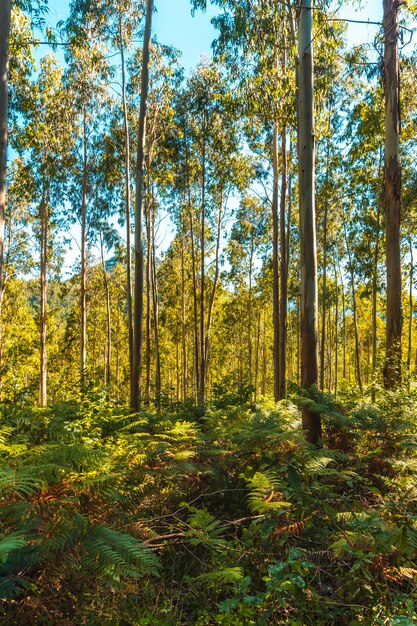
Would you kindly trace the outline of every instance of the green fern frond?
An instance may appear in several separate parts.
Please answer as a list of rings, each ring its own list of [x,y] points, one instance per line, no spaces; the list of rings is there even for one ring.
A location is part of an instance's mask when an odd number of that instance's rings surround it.
[[[31,496],[39,490],[39,481],[33,477],[33,468],[28,469],[24,468],[20,470],[15,470],[9,467],[2,467],[0,470],[0,494],[5,496],[13,494],[27,496]]]
[[[0,563],[5,563],[8,557],[10,552],[24,545],[25,541],[25,536],[23,532],[16,532],[4,536],[0,538]]]
[[[125,576],[134,575],[134,573],[157,573],[159,568],[159,561],[153,551],[136,538],[132,536],[110,528],[104,525],[98,525],[91,528],[85,542],[85,546],[93,559],[96,559],[104,565],[112,566],[121,568]]]
[[[238,585],[243,581],[244,577],[244,573],[243,568],[239,567],[232,567],[228,568],[222,568],[206,573],[202,574],[193,579],[211,585]]]

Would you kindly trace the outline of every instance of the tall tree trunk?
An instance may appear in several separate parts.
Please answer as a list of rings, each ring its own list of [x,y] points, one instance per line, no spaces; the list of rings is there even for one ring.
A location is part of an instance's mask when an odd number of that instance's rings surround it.
[[[7,154],[8,134],[8,80],[9,58],[9,45],[11,10],[11,0],[2,0],[0,7],[0,306],[3,300],[4,278],[4,237],[5,223],[6,191]]]
[[[151,220],[149,206],[149,193],[146,194],[147,202],[147,210],[145,211],[147,248],[146,263],[146,369],[145,392],[146,403],[150,401],[151,371],[151,338],[152,326],[151,313],[152,291],[151,266],[152,253],[151,238]]]
[[[248,303],[248,357],[249,381],[249,385],[252,386],[253,374],[252,369],[253,365],[252,344],[252,274],[253,268],[254,246],[254,238],[253,227],[252,225],[251,240],[250,258],[249,267],[249,280]]]
[[[151,279],[153,302],[154,330],[155,358],[155,394],[156,406],[159,408],[161,404],[161,363],[160,354],[159,331],[159,314],[158,291],[156,264],[155,230],[154,219],[154,215],[152,210],[150,217],[151,223],[151,242],[152,246],[151,255]]]
[[[279,164],[278,149],[278,126],[275,121],[273,132],[273,185],[272,208],[273,236],[273,352],[274,374],[274,398],[277,402],[280,398],[280,323],[279,276],[279,220],[278,213],[279,209],[278,204],[278,170]]]
[[[409,285],[409,314],[408,337],[407,366],[407,370],[410,381],[411,379],[411,363],[412,341],[413,317],[414,308],[413,303],[413,283],[414,271],[413,248],[411,235],[409,239],[410,262]]]
[[[315,162],[314,131],[314,106],[312,28],[312,0],[300,0],[298,58],[299,67],[298,80],[298,156],[299,178],[300,236],[301,266],[301,386],[307,389],[318,383],[318,334],[317,313],[318,309],[317,280],[316,229],[314,194]],[[317,444],[321,437],[321,416],[304,407],[302,413],[302,424],[309,442]]]
[[[82,193],[81,220],[81,313],[81,331],[80,354],[80,362],[81,384],[82,388],[85,389],[86,378],[87,356],[86,344],[87,340],[87,322],[86,299],[87,263],[87,244],[86,240],[87,230],[87,167],[87,138],[86,111],[84,106],[83,119],[83,170]]]
[[[266,375],[267,369],[267,365],[266,342],[266,330],[265,315],[264,313],[263,324],[263,332],[262,355],[262,377],[261,390],[262,396],[266,396],[267,384],[267,379]]]
[[[119,31],[120,43],[121,65],[122,93],[123,116],[124,126],[125,152],[125,192],[126,240],[126,287],[127,303],[128,325],[129,351],[129,358],[130,378],[132,374],[133,358],[133,320],[132,297],[132,280],[131,271],[132,267],[131,248],[131,218],[130,214],[131,204],[130,175],[130,140],[127,108],[126,91],[125,63],[123,38],[122,15],[119,15]]]
[[[106,365],[105,363],[106,380],[106,384],[110,386],[111,378],[111,368],[112,346],[111,321],[111,315],[110,294],[108,276],[105,262],[103,241],[101,231],[100,233],[100,245],[103,279],[103,283],[105,291],[106,307],[107,338]]]
[[[402,309],[401,262],[400,235],[401,211],[401,171],[399,157],[399,136],[400,132],[399,109],[399,68],[398,45],[398,25],[397,16],[399,4],[398,0],[383,0],[384,17],[383,21],[384,29],[384,81],[385,103],[385,200],[386,222],[386,256],[387,290],[386,335],[386,351],[385,382],[388,389],[396,388],[401,382],[401,355]]]
[[[328,205],[330,154],[330,130],[331,126],[330,121],[330,113],[329,115],[327,145],[326,165],[325,184],[324,214],[323,225],[323,273],[322,296],[322,310],[321,329],[320,364],[320,389],[324,391],[325,358],[326,330],[326,316],[327,294],[327,239]]]
[[[257,318],[256,342],[255,349],[255,380],[254,399],[256,403],[258,393],[259,373],[259,361],[260,339],[260,332],[261,312],[259,311]]]
[[[136,173],[135,222],[135,275],[134,298],[134,319],[133,323],[134,331],[133,369],[131,378],[130,405],[132,411],[139,411],[141,403],[141,375],[143,355],[143,295],[144,279],[143,275],[144,265],[143,242],[143,206],[144,184],[144,157],[146,116],[149,81],[149,65],[152,19],[154,0],[147,0],[146,16],[142,56],[141,86],[140,91],[141,95],[139,116]]]
[[[282,160],[281,194],[280,203],[280,288],[279,335],[279,399],[284,398],[286,393],[286,357],[287,335],[287,305],[288,283],[288,263],[289,259],[288,250],[288,232],[289,224],[287,225],[286,205],[287,187],[287,164],[286,141],[286,127],[284,126],[282,132],[281,154]]]
[[[377,227],[376,240],[374,254],[373,272],[372,281],[372,383],[371,398],[372,402],[375,402],[376,395],[376,391],[375,387],[376,383],[377,361],[377,305],[378,283],[378,264],[379,256],[380,234],[380,203],[378,200],[377,213]]]
[[[181,239],[181,332],[182,354],[183,399],[186,403],[188,393],[187,382],[187,361],[186,338],[186,305],[185,282],[185,258],[184,260],[185,252],[184,248],[185,246],[185,236],[183,232]]]
[[[335,348],[334,387],[334,393],[335,399],[337,398],[338,388],[339,361],[339,326],[338,328],[339,320],[339,293],[337,271],[336,263],[334,266],[335,284],[336,295],[335,302]]]
[[[346,380],[347,364],[347,349],[346,326],[346,318],[345,297],[345,293],[344,286],[343,277],[341,269],[339,264],[339,270],[341,287],[342,307],[342,318],[343,340],[343,380]]]
[[[40,299],[40,374],[39,407],[46,407],[47,403],[47,350],[46,346],[47,330],[47,261],[48,239],[48,207],[44,193],[40,207],[40,284],[41,288]]]
[[[347,234],[345,228],[345,234],[346,248],[348,256],[349,267],[351,279],[352,300],[353,312],[354,329],[355,343],[355,359],[357,382],[361,395],[363,392],[362,377],[361,372],[360,355],[359,336],[357,314],[357,308],[356,291],[354,270],[349,244]]]
[[[196,253],[195,248],[194,227],[190,201],[189,198],[189,209],[191,248],[192,270],[193,293],[194,323],[194,363],[196,399],[198,403],[198,393],[200,386],[199,342],[198,319],[198,307],[197,284]]]
[[[215,271],[212,288],[210,296],[205,334],[205,345],[204,349],[205,353],[205,358],[206,370],[207,368],[209,359],[210,337],[214,304],[218,284],[219,274],[220,247],[221,239],[221,231],[223,212],[223,197],[221,194],[220,200],[217,224],[216,248],[215,255]]]
[[[206,208],[205,203],[206,181],[206,146],[204,138],[203,141],[202,166],[202,188],[201,211],[200,255],[200,381],[200,386],[198,392],[198,403],[203,405],[205,400],[206,372],[205,336],[205,218]]]

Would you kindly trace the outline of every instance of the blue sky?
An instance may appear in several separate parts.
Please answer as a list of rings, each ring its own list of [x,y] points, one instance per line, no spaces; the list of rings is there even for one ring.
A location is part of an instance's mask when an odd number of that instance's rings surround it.
[[[153,31],[161,43],[172,45],[183,52],[182,60],[184,67],[188,70],[198,64],[202,55],[211,55],[211,43],[217,33],[211,23],[211,18],[217,13],[218,8],[210,6],[205,13],[198,10],[193,18],[191,14],[191,0],[155,0],[157,12],[154,17]],[[363,7],[359,12],[354,7],[358,7],[358,2],[346,2],[339,8],[333,9],[334,17],[363,20],[378,21],[382,20],[382,0],[370,0],[361,3]],[[372,41],[377,27],[371,25],[357,24],[350,24],[348,28],[348,39],[350,44],[355,44]],[[65,19],[68,13],[69,0],[49,0],[49,15],[46,20],[53,26],[58,20]],[[334,7],[340,7],[339,3],[335,3]]]

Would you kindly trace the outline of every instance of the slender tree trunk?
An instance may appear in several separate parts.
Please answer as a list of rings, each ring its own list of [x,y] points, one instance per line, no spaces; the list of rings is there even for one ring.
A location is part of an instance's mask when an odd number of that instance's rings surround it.
[[[125,198],[126,202],[125,206],[126,226],[126,285],[127,303],[128,325],[129,349],[129,358],[130,378],[132,374],[133,358],[133,320],[132,297],[132,280],[131,271],[132,267],[131,248],[131,218],[130,214],[131,204],[130,175],[130,143],[126,91],[125,63],[123,38],[122,15],[119,15],[119,31],[120,43],[121,65],[122,97],[125,145]]]
[[[87,319],[86,300],[87,266],[87,244],[86,240],[87,230],[87,162],[87,138],[86,115],[86,111],[84,106],[83,121],[83,170],[82,193],[81,220],[81,313],[81,332],[80,355],[80,362],[81,384],[83,389],[85,388],[86,380],[87,354],[86,344],[87,340]]]
[[[339,270],[341,287],[342,305],[342,319],[343,341],[343,380],[346,380],[347,364],[347,356],[346,333],[346,318],[345,299],[345,295],[343,277],[341,269],[339,264]]]
[[[355,281],[354,270],[347,234],[345,229],[345,234],[346,248],[348,256],[349,265],[351,280],[352,299],[353,313],[354,329],[355,341],[355,355],[356,373],[358,386],[361,394],[363,393],[362,377],[361,373],[360,356],[359,336],[357,314],[357,309],[356,290]]]
[[[335,399],[337,399],[338,387],[339,361],[339,303],[339,293],[337,271],[336,265],[334,265],[335,285],[336,294],[335,309],[335,355],[334,378],[334,393]]]
[[[298,61],[299,65],[298,106],[298,146],[300,229],[301,271],[301,385],[307,389],[318,384],[318,332],[317,315],[318,307],[317,284],[316,221],[315,216],[314,193],[315,163],[314,132],[314,105],[312,31],[312,0],[301,0],[299,18]],[[302,413],[302,423],[309,442],[317,444],[321,438],[321,416],[304,407]]]
[[[185,258],[184,260],[185,253],[184,248],[185,244],[184,237],[184,232],[181,238],[181,330],[182,352],[183,388],[183,401],[186,402],[188,393],[187,384],[187,361],[186,338],[186,305],[185,282]]]
[[[40,237],[40,283],[41,287],[40,302],[40,376],[39,407],[46,407],[47,403],[47,349],[46,345],[47,333],[47,261],[48,239],[48,206],[44,195],[40,207],[40,220],[41,224]]]
[[[207,321],[205,335],[205,349],[204,347],[206,370],[207,368],[209,359],[210,337],[214,304],[218,284],[219,274],[220,245],[221,241],[221,234],[222,218],[223,214],[222,210],[223,206],[223,198],[221,195],[220,201],[217,224],[216,248],[215,257],[215,271],[212,288],[210,296],[208,311],[207,316]]]
[[[108,277],[104,255],[104,248],[101,231],[100,233],[100,246],[103,277],[103,283],[105,291],[106,307],[107,338],[106,365],[105,364],[106,380],[106,384],[110,386],[111,380],[111,368],[112,346],[111,321],[111,315],[110,294]]]
[[[249,264],[249,280],[248,303],[248,357],[249,381],[249,385],[252,386],[253,374],[252,370],[253,366],[252,343],[252,275],[253,267],[254,245],[254,239],[253,228],[252,226],[251,239],[250,261]]]
[[[9,59],[9,44],[11,13],[11,0],[2,0],[0,7],[0,306],[3,300],[4,278],[4,241],[5,219],[6,197],[7,146],[8,142],[8,81]]]
[[[277,402],[280,398],[280,310],[279,287],[279,220],[278,213],[279,209],[278,204],[278,170],[279,164],[278,149],[278,126],[275,121],[273,133],[273,186],[272,209],[273,235],[273,352],[274,374],[274,398]]]
[[[152,251],[151,242],[151,222],[149,206],[149,194],[146,194],[147,200],[147,210],[145,211],[147,248],[146,265],[146,370],[145,393],[146,402],[150,402],[151,370],[151,334],[152,330],[151,309],[152,296],[151,293],[152,289],[151,268]]]
[[[192,270],[193,294],[194,320],[194,361],[195,379],[196,399],[198,403],[198,391],[200,387],[199,362],[199,343],[198,320],[198,307],[197,284],[196,256],[195,245],[194,232],[193,217],[191,211],[191,206],[189,203],[190,215],[190,228],[191,248]]]
[[[386,330],[386,354],[385,381],[387,388],[392,389],[401,384],[401,345],[402,323],[402,301],[400,232],[401,216],[401,172],[399,156],[399,138],[400,132],[399,109],[399,67],[398,44],[398,25],[397,16],[399,4],[398,0],[383,0],[384,18],[384,81],[385,103],[385,192],[387,299]]]
[[[286,392],[286,358],[287,336],[287,305],[288,283],[288,263],[289,259],[287,246],[288,242],[288,236],[286,223],[287,219],[286,211],[287,171],[286,136],[286,127],[284,126],[282,132],[281,156],[282,160],[281,194],[280,203],[280,288],[279,335],[279,399],[285,398]]]
[[[206,374],[205,334],[205,215],[206,209],[205,205],[206,177],[206,149],[205,140],[203,140],[202,169],[202,189],[201,212],[200,256],[200,364],[200,387],[198,391],[198,404],[204,404],[205,398]]]
[[[414,269],[413,252],[412,239],[410,236],[409,240],[410,260],[409,287],[409,314],[408,337],[407,366],[407,370],[410,381],[411,379],[411,363],[412,341],[413,317],[414,308],[413,305],[413,281]]]
[[[264,397],[266,395],[267,385],[266,375],[267,367],[266,343],[266,330],[265,315],[264,313],[263,326],[263,333],[262,356],[262,375],[261,392]]]
[[[176,402],[179,403],[180,401],[180,389],[181,388],[180,381],[180,356],[179,341],[176,341]]]
[[[159,331],[159,314],[158,291],[156,264],[155,230],[154,225],[154,215],[153,211],[150,217],[151,223],[151,240],[152,244],[151,259],[151,278],[153,301],[154,331],[155,357],[155,394],[156,406],[159,408],[161,404],[161,363],[160,354]]]
[[[116,344],[116,360],[115,375],[116,393],[117,401],[121,400],[120,399],[119,381],[120,373],[120,339],[119,341],[120,333],[120,306],[118,301],[117,306],[117,314],[116,335],[117,339]]]
[[[256,403],[258,393],[259,375],[259,362],[260,340],[260,332],[261,314],[259,311],[257,318],[256,342],[255,351],[255,382],[254,399]]]
[[[322,296],[322,308],[321,331],[320,370],[320,389],[324,391],[325,358],[326,330],[326,316],[327,294],[327,241],[328,203],[329,183],[330,139],[330,113],[329,115],[327,146],[327,150],[325,184],[324,215],[323,226],[323,273]]]
[[[134,319],[133,323],[134,333],[133,368],[131,380],[130,403],[132,412],[139,411],[141,404],[141,375],[143,355],[143,290],[144,284],[143,223],[144,170],[145,127],[149,81],[149,65],[152,19],[154,0],[147,0],[146,16],[142,56],[141,87],[140,91],[141,95],[139,116],[136,173],[135,223],[135,276],[134,299]]]
[[[375,402],[376,394],[375,386],[376,382],[377,362],[377,305],[378,283],[378,264],[379,256],[380,234],[380,204],[378,201],[377,212],[377,226],[376,241],[374,253],[373,273],[372,280],[372,383],[371,398],[372,402]]]

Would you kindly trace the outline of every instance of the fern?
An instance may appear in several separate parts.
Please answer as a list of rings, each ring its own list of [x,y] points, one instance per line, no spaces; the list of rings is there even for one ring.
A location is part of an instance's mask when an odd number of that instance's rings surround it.
[[[210,585],[218,586],[219,585],[238,585],[244,580],[244,572],[242,567],[223,567],[197,576],[194,580]]]
[[[16,532],[11,534],[4,536],[0,538],[0,563],[5,563],[8,557],[10,552],[22,546],[25,542],[25,536],[23,532]]]

